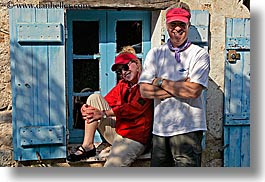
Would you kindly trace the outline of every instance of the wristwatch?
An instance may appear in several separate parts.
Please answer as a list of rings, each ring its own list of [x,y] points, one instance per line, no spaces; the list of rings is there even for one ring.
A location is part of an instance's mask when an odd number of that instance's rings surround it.
[[[163,78],[158,78],[157,82],[157,86],[160,87],[161,87],[163,82]]]
[[[102,118],[105,119],[108,117],[105,110],[102,110],[103,115]]]

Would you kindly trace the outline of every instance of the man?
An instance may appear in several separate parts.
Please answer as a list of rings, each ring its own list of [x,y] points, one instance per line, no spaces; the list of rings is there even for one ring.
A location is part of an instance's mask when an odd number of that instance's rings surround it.
[[[203,94],[203,90],[207,88],[208,84],[208,76],[210,68],[210,62],[208,53],[202,48],[190,43],[188,36],[191,16],[189,6],[181,2],[167,9],[166,14],[166,23],[169,39],[167,43],[159,47],[154,48],[149,51],[146,58],[143,71],[139,80],[141,95],[145,98],[154,99],[154,113],[153,136],[153,143],[151,155],[151,166],[177,166],[182,167],[187,166],[201,166],[201,151],[202,153],[201,143],[203,132],[207,130],[206,123],[206,115]]]
[[[142,68],[140,60],[133,54],[128,52],[121,52],[115,59],[115,63],[111,69],[119,74],[121,79],[118,83],[104,98],[99,94],[93,94],[87,98],[87,103],[82,106],[81,111],[83,118],[86,122],[85,127],[85,134],[82,145],[78,147],[76,152],[68,156],[67,160],[72,162],[81,160],[96,155],[96,150],[93,141],[95,132],[97,128],[107,142],[112,145],[111,150],[104,167],[113,167],[130,166],[145,150],[150,139],[153,119],[153,100],[141,98],[138,82]]]

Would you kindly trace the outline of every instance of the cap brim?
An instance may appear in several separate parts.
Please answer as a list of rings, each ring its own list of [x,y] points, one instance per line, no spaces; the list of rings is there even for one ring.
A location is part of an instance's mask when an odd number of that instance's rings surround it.
[[[167,23],[168,23],[176,21],[187,23],[189,22],[189,19],[184,17],[180,18],[172,17],[173,18],[169,18],[167,21]]]
[[[117,64],[113,64],[115,65],[112,65],[111,69],[112,71],[116,71],[118,65]]]
[[[123,64],[114,64],[113,66],[112,64],[111,70],[115,72],[117,69],[119,65],[125,65]],[[124,63],[126,64],[130,63],[128,62],[129,63]]]
[[[118,55],[115,59],[114,63],[111,68],[112,71],[116,71],[119,64],[120,65],[124,65],[129,63],[132,59],[136,59],[137,58],[134,54],[130,53],[122,53]]]

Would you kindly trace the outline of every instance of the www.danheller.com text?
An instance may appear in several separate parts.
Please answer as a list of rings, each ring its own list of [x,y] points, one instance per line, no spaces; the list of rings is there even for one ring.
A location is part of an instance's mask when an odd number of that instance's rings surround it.
[[[6,6],[8,9],[15,8],[29,8],[46,9],[59,9],[64,8],[69,9],[73,9],[77,8],[78,9],[83,8],[87,8],[90,6],[87,4],[66,4],[63,2],[51,2],[44,4],[24,4],[26,3],[21,4],[17,4],[10,1],[6,4]]]

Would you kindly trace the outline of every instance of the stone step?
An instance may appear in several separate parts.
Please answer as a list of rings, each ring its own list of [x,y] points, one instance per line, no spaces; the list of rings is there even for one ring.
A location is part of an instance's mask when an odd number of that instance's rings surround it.
[[[74,162],[67,161],[70,166],[72,164],[76,165],[79,163],[103,163],[107,160],[106,159],[109,154],[111,147],[112,146],[107,143],[95,143],[96,150],[96,156],[85,159],[80,161]],[[131,166],[137,167],[137,165],[141,166],[147,164],[145,165],[149,166],[149,162],[151,157],[151,153],[149,152],[147,152],[138,157],[136,162]],[[68,153],[73,152],[81,144],[70,144],[68,147]]]

